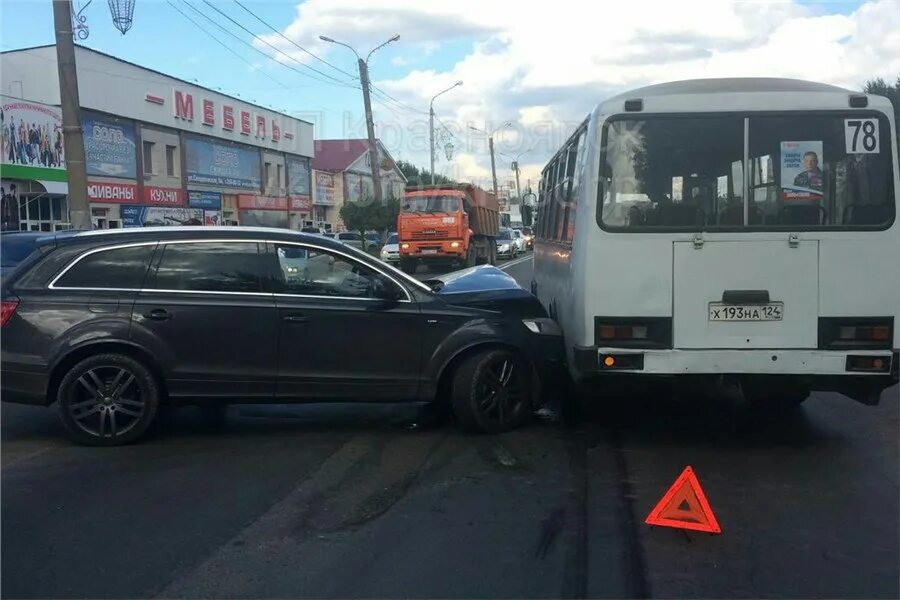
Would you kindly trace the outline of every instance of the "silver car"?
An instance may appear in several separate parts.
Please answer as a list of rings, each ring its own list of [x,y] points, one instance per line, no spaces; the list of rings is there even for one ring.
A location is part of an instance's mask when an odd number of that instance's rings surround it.
[[[358,233],[352,232],[340,232],[336,234],[335,239],[349,246],[362,250],[364,249],[362,237]]]
[[[399,235],[396,233],[390,233],[385,244],[381,249],[380,254],[381,260],[388,263],[399,263]]]

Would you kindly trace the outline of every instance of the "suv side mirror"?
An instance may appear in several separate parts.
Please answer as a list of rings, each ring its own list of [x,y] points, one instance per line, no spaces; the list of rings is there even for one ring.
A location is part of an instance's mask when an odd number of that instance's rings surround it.
[[[399,301],[405,297],[401,289],[394,283],[381,276],[374,278],[372,285],[372,293],[373,297],[379,299],[387,301]]]

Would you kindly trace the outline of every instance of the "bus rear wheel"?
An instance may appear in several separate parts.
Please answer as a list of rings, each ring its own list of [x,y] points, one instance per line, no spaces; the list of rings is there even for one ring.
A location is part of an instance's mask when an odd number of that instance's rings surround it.
[[[798,407],[810,396],[810,390],[801,384],[774,380],[772,381],[767,380],[761,381],[749,380],[741,383],[741,389],[744,399],[750,407],[755,409],[776,411],[783,410],[790,410]]]

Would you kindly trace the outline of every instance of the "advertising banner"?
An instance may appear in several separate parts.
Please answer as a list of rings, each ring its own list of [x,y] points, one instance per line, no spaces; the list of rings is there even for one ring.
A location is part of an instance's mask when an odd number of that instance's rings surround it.
[[[208,226],[218,226],[223,225],[223,219],[221,211],[211,210],[204,210],[204,224]]]
[[[3,96],[0,114],[0,125],[2,125],[2,143],[0,161],[4,165],[14,165],[44,170],[48,169],[58,171],[57,177],[51,177],[36,171],[13,169],[4,169],[4,176],[65,181],[65,161],[61,113],[59,108],[42,104],[24,101]]]
[[[87,191],[89,199],[94,202],[117,203],[132,203],[137,201],[137,185],[133,183],[122,183],[96,182],[88,181]]]
[[[287,197],[279,197],[242,194],[238,196],[238,204],[240,209],[270,210],[279,211],[287,211],[289,203]]]
[[[334,177],[331,173],[316,172],[315,204],[324,205],[334,205],[335,188],[334,183]]]
[[[124,227],[163,226],[203,225],[204,221],[204,215],[202,210],[198,209],[179,207],[147,206],[138,205],[124,205],[120,208]]]
[[[82,121],[87,175],[135,179],[137,175],[136,166],[137,161],[134,128],[132,124],[84,117]]]
[[[260,154],[258,150],[207,141],[194,138],[186,138],[184,146],[187,182],[191,183],[223,187],[256,190],[261,189]]]
[[[309,159],[299,159],[288,157],[286,162],[288,193],[291,195],[306,196],[310,196],[310,168]]]
[[[290,211],[309,212],[312,208],[312,200],[310,196],[294,195],[290,195]]]
[[[206,209],[220,210],[222,202],[221,194],[216,192],[194,191],[188,191],[188,203],[190,207]]]
[[[182,206],[184,203],[183,191],[179,188],[168,188],[145,185],[143,189],[144,203],[151,205],[174,206]]]
[[[824,176],[820,166],[824,162],[822,141],[781,141],[781,187],[784,200],[789,201],[821,201],[823,197]]]

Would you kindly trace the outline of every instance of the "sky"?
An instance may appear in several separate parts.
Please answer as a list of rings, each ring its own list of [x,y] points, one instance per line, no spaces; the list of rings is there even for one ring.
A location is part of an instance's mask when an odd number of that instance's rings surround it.
[[[320,34],[348,44],[363,56],[397,33],[400,39],[375,51],[367,63],[373,85],[373,110],[377,133],[394,157],[428,168],[428,109],[432,97],[460,81],[464,82],[435,99],[436,170],[458,179],[487,185],[491,179],[486,131],[495,131],[497,175],[501,185],[511,184],[510,161],[519,158],[523,187],[536,179],[547,160],[596,104],[613,95],[648,84],[689,78],[758,76],[808,79],[859,90],[867,79],[883,77],[891,82],[900,75],[900,0],[837,1],[763,0],[637,0],[592,2],[558,0],[548,3],[514,3],[497,0],[308,0],[304,1],[204,0],[136,0],[132,27],[124,36],[114,28],[107,0],[93,0],[84,10],[91,33],[82,45],[314,122],[317,139],[366,136],[356,56],[349,48],[319,40]],[[3,0],[0,4],[0,43],[5,50],[53,42],[51,0]],[[73,0],[77,11],[87,0]]]

